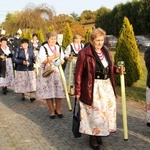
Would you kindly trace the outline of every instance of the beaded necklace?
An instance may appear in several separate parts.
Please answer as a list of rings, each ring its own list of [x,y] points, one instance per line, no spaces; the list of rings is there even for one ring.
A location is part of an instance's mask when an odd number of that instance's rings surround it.
[[[49,47],[52,52],[52,53],[56,53],[56,47],[55,45],[53,50],[50,45]]]
[[[76,51],[80,51],[80,45],[79,43],[77,48],[76,46],[77,45],[73,43],[74,48]]]
[[[100,60],[103,60],[104,59],[104,55],[102,51],[98,52],[97,53],[98,57],[99,55]]]

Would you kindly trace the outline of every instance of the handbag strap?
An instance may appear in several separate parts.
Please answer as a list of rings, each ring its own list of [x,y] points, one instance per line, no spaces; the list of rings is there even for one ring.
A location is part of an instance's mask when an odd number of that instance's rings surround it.
[[[75,101],[74,106],[73,115],[75,115],[76,109],[77,98],[75,96]]]
[[[43,45],[44,48],[46,53],[47,57],[49,56],[48,53],[47,48]],[[59,45],[59,52],[61,56],[61,47]],[[45,67],[44,66],[44,68],[45,68]]]
[[[49,56],[48,53],[47,48],[44,46],[43,46],[45,50],[45,52],[47,56],[48,57]],[[46,65],[46,63],[44,66],[44,70]],[[47,58],[47,59],[48,59],[48,58]]]
[[[48,53],[47,48],[44,46],[43,46],[45,50],[47,57],[49,56]],[[61,55],[61,47],[59,45],[59,52]]]
[[[47,57],[49,56],[48,53],[47,48],[44,46],[43,46],[45,50]]]

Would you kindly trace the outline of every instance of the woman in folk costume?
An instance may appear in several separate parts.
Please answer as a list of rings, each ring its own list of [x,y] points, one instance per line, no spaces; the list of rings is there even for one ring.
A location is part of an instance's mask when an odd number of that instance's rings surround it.
[[[16,65],[15,83],[15,85],[14,89],[15,93],[21,93],[22,95],[22,99],[24,102],[25,98],[25,93],[30,93],[30,101],[32,102],[36,100],[34,94],[34,93],[36,90],[36,79],[34,71],[34,66],[35,60],[34,60],[35,58],[33,50],[28,48],[29,39],[21,39],[21,48],[16,49],[16,50],[13,57],[13,61]]]
[[[150,47],[148,47],[145,52],[144,57],[145,63],[147,70],[147,79],[146,86],[147,84],[146,91],[146,112],[147,126],[150,127]]]
[[[74,95],[74,71],[76,63],[78,53],[84,46],[82,42],[81,44],[81,36],[79,34],[75,34],[73,37],[73,40],[71,44],[67,46],[67,47],[64,53],[65,53],[65,60],[67,61],[65,69],[65,76],[67,81],[68,91],[71,94],[69,95]]]
[[[29,48],[31,48],[34,52],[35,58],[35,62],[34,66],[36,75],[38,75],[38,67],[39,69],[38,60],[38,53],[40,49],[41,45],[40,41],[38,40],[38,36],[35,32],[33,35],[32,33],[32,39],[29,43]]]
[[[38,41],[38,36],[35,32],[32,36],[32,39],[29,43],[29,48],[31,48],[31,49],[39,51],[41,46],[41,44],[39,40]]]
[[[10,86],[14,86],[14,74],[13,69],[12,58],[12,54],[8,46],[7,45],[7,39],[6,37],[2,37],[0,41],[1,41],[0,52],[0,87],[2,87],[3,93],[3,94],[7,94],[7,87]]]
[[[106,35],[106,32],[100,28],[92,30],[90,37],[90,44],[79,52],[76,64],[75,71],[75,96],[79,98],[80,112],[80,127],[79,132],[86,134],[90,136],[90,146],[95,150],[99,150],[99,144],[102,144],[101,136],[108,136],[111,132],[115,132],[117,128],[116,127],[116,96],[115,87],[114,74],[120,72],[120,68],[114,65],[110,54],[108,50],[104,45],[104,39]]]
[[[58,66],[64,63],[64,54],[62,50],[59,45],[56,44],[57,40],[57,36],[58,36],[56,32],[53,31],[46,34],[47,42],[46,42],[42,45],[40,49],[38,59],[39,57],[39,67],[40,65],[39,73],[37,77],[37,85],[36,98],[38,99],[42,99],[46,100],[48,106],[50,111],[50,116],[49,114],[50,119],[55,119],[55,115],[56,115],[60,118],[63,118],[63,116],[61,112],[62,103],[62,99],[65,98],[65,94],[61,78]],[[42,76],[44,69],[51,64],[53,71],[49,76],[45,77]]]

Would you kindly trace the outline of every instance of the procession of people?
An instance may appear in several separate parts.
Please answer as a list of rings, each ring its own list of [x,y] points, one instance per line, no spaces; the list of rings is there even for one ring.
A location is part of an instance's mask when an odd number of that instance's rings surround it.
[[[103,143],[102,136],[107,136],[112,132],[116,132],[117,128],[116,121],[116,99],[115,82],[114,73],[120,73],[120,68],[114,65],[111,55],[107,48],[104,45],[104,40],[106,33],[102,28],[94,28],[90,35],[90,40],[87,46],[81,43],[82,36],[78,34],[74,35],[71,43],[63,50],[61,46],[57,42],[58,34],[53,31],[46,33],[46,40],[44,43],[40,43],[38,39],[38,35],[34,33],[31,40],[24,38],[20,39],[20,34],[16,32],[16,38],[15,36],[13,46],[5,36],[0,39],[0,86],[4,95],[7,95],[8,89],[9,86],[13,87],[14,93],[21,94],[20,100],[24,101],[27,100],[26,95],[28,92],[30,96],[30,102],[33,102],[39,99],[45,100],[49,109],[49,118],[52,119],[58,118],[62,119],[64,116],[61,109],[66,96],[64,83],[66,85],[69,96],[75,96],[78,100],[80,115],[80,123],[79,132],[83,134],[89,135],[89,142],[91,149],[98,150]],[[59,67],[66,61],[66,66],[63,73],[65,80],[63,81]],[[147,90],[147,107],[149,107],[149,77],[148,75]],[[43,74],[48,67],[52,69],[48,76],[44,76]],[[149,108],[147,114],[148,121],[146,126],[150,126]],[[149,63],[145,56],[147,67],[149,70]]]
[[[70,75],[72,78],[71,87],[74,79],[73,77],[74,75],[75,61],[76,61],[78,52],[85,46],[81,41],[82,37],[78,34],[74,34],[73,41],[74,42],[70,43],[72,49],[68,50],[68,46],[64,51],[58,43],[57,39],[58,35],[55,31],[48,32],[45,36],[45,42],[41,43],[38,38],[38,34],[34,33],[32,35],[32,39],[30,40],[26,38],[21,38],[21,32],[17,31],[14,37],[5,38],[7,37],[1,38],[0,61],[0,87],[2,87],[3,94],[7,94],[8,89],[6,88],[9,86],[13,87],[14,93],[20,94],[20,100],[23,101],[27,100],[27,94],[29,94],[30,100],[32,103],[37,99],[41,99],[46,100],[47,105],[49,109],[49,118],[54,120],[56,115],[60,118],[63,118],[63,114],[61,112],[61,107],[63,103],[63,99],[67,98],[65,93],[69,94],[69,91],[64,87],[64,83],[68,87],[67,78],[66,74],[70,72],[67,67],[63,73],[64,81],[62,81],[62,74],[59,69],[59,65],[62,65],[66,61],[73,62],[73,68]],[[53,73],[47,77],[43,77],[43,72],[49,65],[53,69]],[[67,58],[73,51],[75,58],[70,60]],[[3,48],[4,43],[7,50]],[[8,65],[10,69],[5,70]],[[7,55],[8,52],[9,58]],[[74,93],[74,91],[71,92]],[[9,59],[9,64],[8,62]]]

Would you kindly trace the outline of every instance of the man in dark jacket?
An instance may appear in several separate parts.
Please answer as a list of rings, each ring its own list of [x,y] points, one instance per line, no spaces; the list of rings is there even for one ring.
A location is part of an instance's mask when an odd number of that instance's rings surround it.
[[[20,37],[20,33],[18,32],[17,32],[15,37],[14,38],[14,44],[13,48],[14,52],[15,52],[17,48],[20,48],[20,41],[21,41]]]

